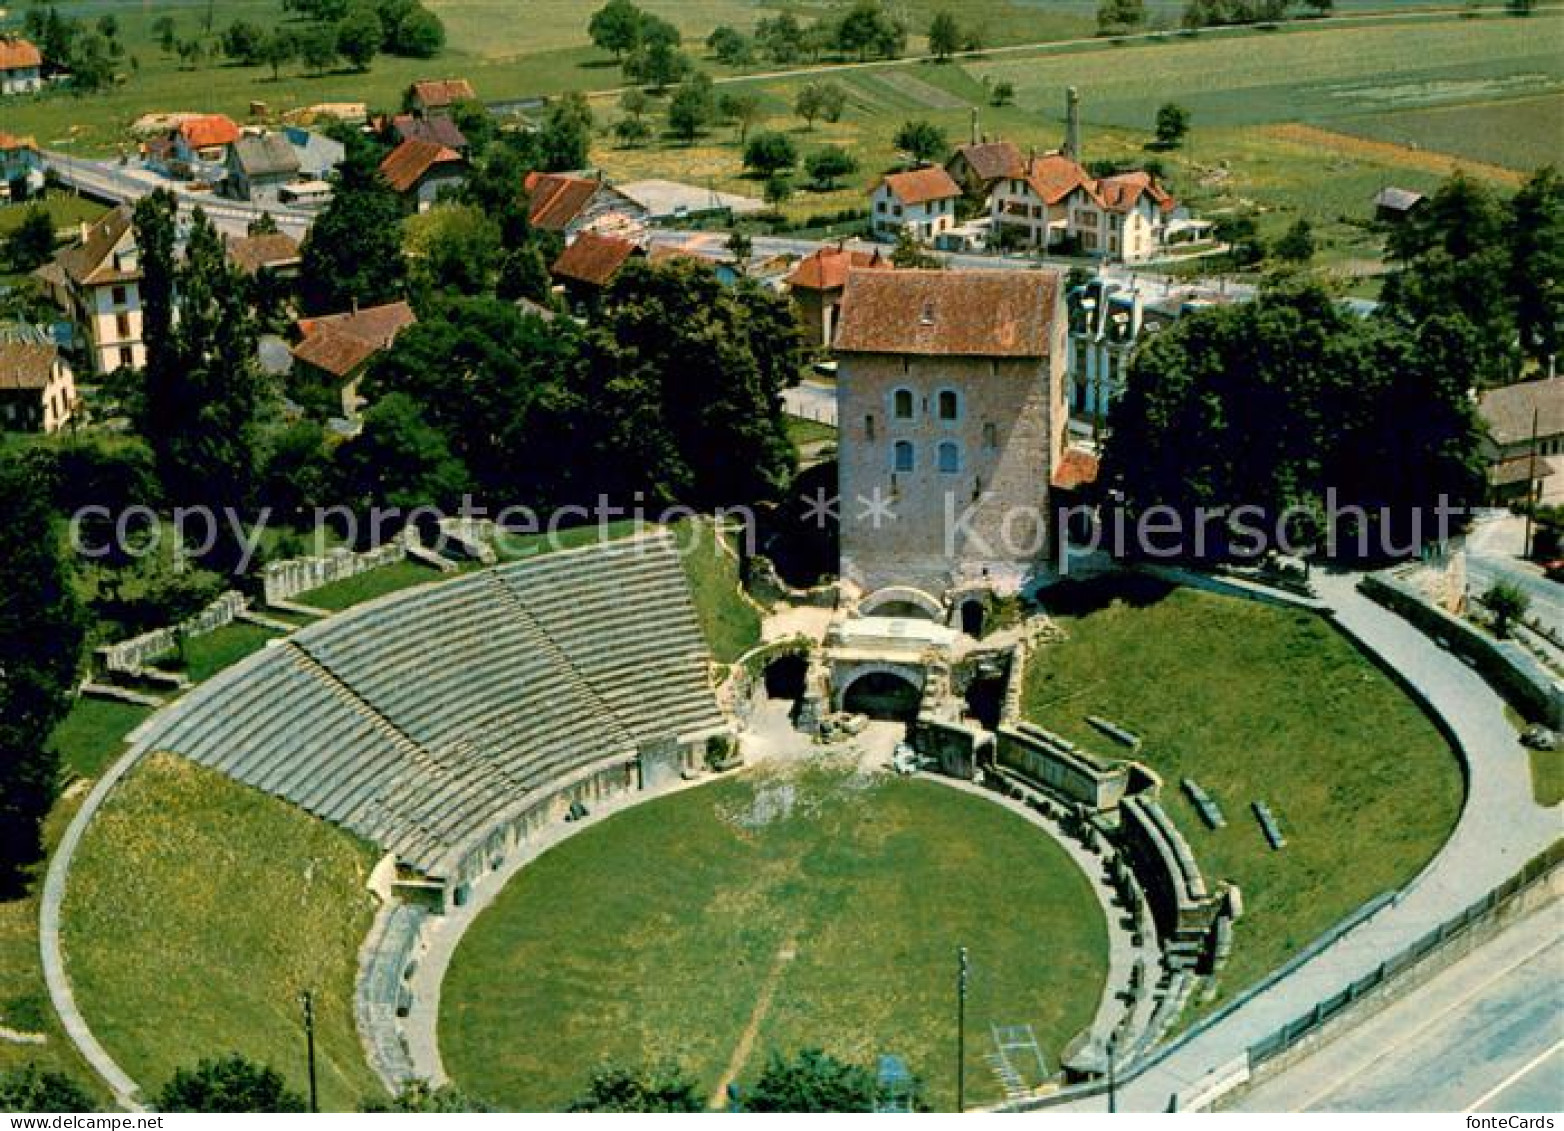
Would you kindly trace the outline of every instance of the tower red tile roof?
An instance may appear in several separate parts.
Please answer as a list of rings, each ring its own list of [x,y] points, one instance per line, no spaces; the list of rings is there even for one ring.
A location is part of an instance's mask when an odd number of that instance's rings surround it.
[[[1048,356],[1060,286],[1056,271],[963,270],[873,270],[849,271],[835,346],[837,352],[1030,358]]]

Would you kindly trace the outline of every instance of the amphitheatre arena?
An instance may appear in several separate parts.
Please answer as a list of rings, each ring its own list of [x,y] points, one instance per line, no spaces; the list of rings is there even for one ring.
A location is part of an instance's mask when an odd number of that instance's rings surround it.
[[[308,990],[318,1012],[322,1105],[343,1110],[412,1078],[449,1079],[504,1110],[565,1107],[598,1064],[677,1060],[719,1107],[775,1050],[817,1046],[865,1065],[889,1055],[911,1067],[933,1108],[955,1105],[953,1011],[959,947],[970,955],[964,1072],[967,1105],[1031,1105],[1101,1086],[1109,1063],[1150,1062],[1357,910],[1414,879],[1452,831],[1463,801],[1461,767],[1446,734],[1317,610],[1121,574],[1044,590],[1029,604],[982,590],[790,590],[758,559],[746,595],[733,549],[715,537],[716,581],[698,576],[673,530],[649,529],[630,537],[490,566],[383,596],[284,634],[147,719],[80,812],[58,857],[43,928],[51,991],[77,1045],[125,1102],[142,1102],[176,1064],[228,1047],[298,1073],[297,997]],[[715,659],[706,601],[713,589],[764,626],[745,654]]]

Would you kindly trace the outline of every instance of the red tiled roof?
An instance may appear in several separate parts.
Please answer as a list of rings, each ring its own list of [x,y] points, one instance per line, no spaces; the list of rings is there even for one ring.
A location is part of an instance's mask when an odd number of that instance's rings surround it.
[[[408,114],[399,114],[391,119],[390,128],[397,141],[420,140],[434,143],[456,151],[464,150],[469,143],[455,123],[446,117],[421,118]]]
[[[1055,488],[1063,490],[1072,490],[1093,483],[1097,480],[1100,468],[1099,458],[1088,452],[1070,447],[1064,453],[1051,478],[1051,485]]]
[[[220,145],[230,145],[237,141],[240,135],[239,127],[228,116],[216,114],[188,118],[180,122],[177,131],[191,147],[198,148]]]
[[[529,220],[533,226],[550,231],[564,231],[596,194],[600,184],[597,180],[560,174],[535,172],[527,176],[524,186],[530,197]]]
[[[636,254],[641,250],[630,241],[583,231],[565,250],[552,266],[551,271],[557,277],[565,278],[601,287],[607,284],[631,256]]]
[[[130,205],[122,204],[112,209],[88,228],[84,239],[78,244],[60,253],[54,261],[67,278],[79,285],[101,285],[139,279],[139,272],[116,272],[109,262],[111,253],[132,228],[133,215]]]
[[[839,290],[845,286],[849,270],[853,268],[869,268],[881,266],[883,262],[878,249],[871,252],[845,249],[839,246],[822,248],[800,261],[786,280],[791,288],[816,291]]]
[[[29,41],[18,37],[0,37],[0,70],[35,68],[42,66],[42,58],[39,49]]]
[[[388,348],[401,330],[417,322],[416,316],[407,302],[400,300],[352,312],[301,319],[296,323],[300,334],[306,338],[328,329],[345,333],[367,341],[378,348]]]
[[[875,270],[849,271],[835,346],[838,352],[1036,358],[1048,356],[1060,287],[1057,272],[1041,271],[971,270]]]
[[[924,168],[886,175],[881,181],[900,202],[906,205],[916,205],[931,201],[961,196],[961,189],[943,167],[931,166]]]
[[[1148,195],[1161,210],[1170,212],[1176,205],[1174,199],[1158,185],[1150,173],[1143,171],[1133,171],[1099,179],[1091,187],[1094,195],[1106,210],[1118,212],[1127,212],[1133,209],[1143,194]]]
[[[46,389],[49,385],[58,351],[56,346],[44,343],[17,341],[0,341],[0,391],[34,391]]]
[[[300,245],[298,241],[284,233],[279,232],[247,237],[225,237],[225,245],[228,257],[244,274],[251,275],[264,268],[297,265],[300,260]]]
[[[365,340],[331,328],[327,328],[305,339],[292,349],[293,356],[298,360],[339,378],[347,378],[378,351],[375,345]]]
[[[0,152],[36,149],[36,141],[30,137],[20,137],[0,130]]]
[[[1019,177],[1023,175],[1025,160],[1020,150],[1014,143],[1003,141],[968,144],[958,147],[955,154],[965,159],[968,166],[979,179],[986,182],[1004,178]]]
[[[1092,183],[1091,178],[1079,163],[1061,154],[1053,153],[1031,159],[1024,168],[1023,177],[1042,200],[1049,205],[1057,204],[1077,188],[1085,188],[1089,191]]]
[[[426,107],[444,107],[463,101],[474,100],[475,92],[467,79],[447,79],[445,80],[425,80],[417,81],[412,84],[412,94]]]
[[[453,150],[429,141],[411,139],[400,144],[381,162],[379,169],[381,176],[392,190],[400,194],[408,192],[437,165],[461,162],[461,156]]]

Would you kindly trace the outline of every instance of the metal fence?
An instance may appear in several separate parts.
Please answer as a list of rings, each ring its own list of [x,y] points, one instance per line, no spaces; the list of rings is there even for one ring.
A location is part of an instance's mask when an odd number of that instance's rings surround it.
[[[1348,1007],[1422,961],[1478,924],[1495,915],[1513,900],[1541,880],[1564,859],[1564,841],[1560,841],[1524,866],[1517,874],[1494,889],[1338,993],[1317,1003],[1313,1008],[1250,1047],[1248,1057],[1251,1071],[1314,1033]]]

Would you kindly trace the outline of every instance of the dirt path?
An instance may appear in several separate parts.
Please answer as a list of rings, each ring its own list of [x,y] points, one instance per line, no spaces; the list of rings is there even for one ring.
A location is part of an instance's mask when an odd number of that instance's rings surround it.
[[[1508,168],[1432,150],[1426,150],[1389,142],[1373,140],[1299,123],[1291,123],[1267,127],[1263,132],[1276,139],[1392,165],[1448,176],[1458,170],[1486,179],[1517,186],[1524,182],[1526,175]]]
[[[708,1109],[724,1110],[728,1089],[749,1059],[760,1027],[768,1015],[787,965],[797,956],[796,941],[791,939],[782,945],[764,982],[749,1020],[741,1034],[726,1068],[708,1100]]]

